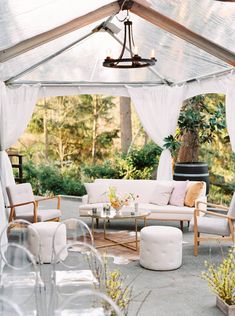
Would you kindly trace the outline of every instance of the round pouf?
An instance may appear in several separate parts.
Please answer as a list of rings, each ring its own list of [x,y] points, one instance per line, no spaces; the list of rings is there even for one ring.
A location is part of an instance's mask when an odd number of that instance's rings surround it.
[[[38,222],[32,224],[28,226],[28,237],[29,249],[36,258],[40,258],[40,262],[45,263],[51,263],[52,259],[53,249],[53,238],[55,233],[55,242],[54,240],[55,252],[58,253],[66,244],[66,228],[65,224],[57,222]],[[65,250],[60,255],[60,259],[61,257],[63,261],[67,256],[67,250]]]
[[[166,226],[149,226],[143,228],[140,233],[140,264],[145,268],[155,270],[172,270],[176,269],[180,267],[182,263],[182,231],[178,228]]]

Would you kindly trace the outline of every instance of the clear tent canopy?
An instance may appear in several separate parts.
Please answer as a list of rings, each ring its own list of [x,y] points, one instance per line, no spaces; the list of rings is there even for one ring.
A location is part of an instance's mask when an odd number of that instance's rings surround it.
[[[46,0],[34,1],[0,0],[0,79],[10,84],[40,82],[46,84],[104,84],[178,84],[199,78],[208,77],[232,70],[235,64],[235,3],[223,2],[211,0],[144,0],[128,1],[88,0],[84,1],[70,0]],[[126,15],[126,10],[119,10],[127,4],[131,4],[130,13],[130,18],[133,22],[133,30],[135,41],[141,56],[149,58],[151,49],[155,50],[157,61],[154,66],[140,69],[119,69],[105,68],[102,64],[109,49],[117,59],[121,50],[123,39],[123,20]]]

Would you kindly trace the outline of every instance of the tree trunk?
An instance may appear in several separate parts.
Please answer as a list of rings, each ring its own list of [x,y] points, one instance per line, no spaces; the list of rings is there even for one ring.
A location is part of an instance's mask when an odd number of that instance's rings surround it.
[[[92,163],[95,164],[97,141],[97,130],[98,112],[98,104],[99,102],[97,94],[93,103],[93,120],[92,137]]]
[[[127,153],[132,141],[132,130],[131,111],[131,102],[130,98],[126,97],[120,97],[120,120],[121,140],[121,147],[122,153]]]
[[[44,128],[43,126],[44,132],[44,151],[45,161],[48,162],[48,144],[49,144],[48,140],[48,136],[47,121],[48,113],[47,108],[46,97],[44,100],[44,117],[43,122]]]
[[[144,145],[147,145],[149,138],[148,134],[144,131]]]
[[[177,158],[177,162],[196,162],[198,161],[199,147],[199,141],[198,132],[196,128],[194,132],[189,132],[185,131],[183,135],[181,140],[182,144],[179,150],[178,156]]]
[[[59,130],[58,148],[59,150],[58,149],[59,153],[60,165],[61,169],[63,167],[64,155],[64,150],[63,141],[61,127]]]

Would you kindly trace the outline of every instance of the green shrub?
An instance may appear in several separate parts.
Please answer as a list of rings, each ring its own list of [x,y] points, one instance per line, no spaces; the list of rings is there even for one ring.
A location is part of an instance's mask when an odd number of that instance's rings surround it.
[[[105,179],[114,178],[120,178],[119,171],[117,167],[111,161],[107,160],[101,165],[84,166],[82,170],[85,176],[92,180],[99,178],[107,178]]]
[[[43,195],[50,193],[56,194],[69,195],[75,195],[79,196],[84,195],[86,191],[77,174],[73,175],[72,171],[68,169],[67,173],[65,167],[62,171],[57,167],[53,165],[35,165],[31,162],[24,164],[24,178],[26,182],[30,182],[33,188],[34,194]]]
[[[99,178],[113,178],[120,179],[118,178],[133,179],[152,179],[153,173],[156,169],[161,151],[161,148],[151,142],[140,149],[133,149],[126,155],[121,155],[118,153],[115,154],[113,159],[105,161],[103,164],[95,165],[87,165],[83,167],[82,171],[85,177],[87,177],[92,180]]]

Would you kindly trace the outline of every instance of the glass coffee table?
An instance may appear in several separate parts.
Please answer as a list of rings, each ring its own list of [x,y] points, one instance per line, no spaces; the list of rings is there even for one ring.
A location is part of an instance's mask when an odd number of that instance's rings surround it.
[[[126,207],[117,212],[111,209],[109,212],[105,211],[101,208],[97,208],[97,212],[88,209],[87,214],[80,215],[83,217],[90,217],[92,220],[92,233],[94,237],[94,231],[95,221],[101,219],[103,220],[103,235],[104,239],[110,241],[110,244],[100,245],[95,248],[104,248],[108,247],[121,246],[137,251],[138,249],[138,220],[144,220],[144,226],[146,226],[146,217],[152,212],[148,211],[139,209],[138,212],[134,212],[134,208]],[[117,241],[107,236],[107,222],[110,222],[114,220],[133,220],[135,228],[135,236],[129,241]],[[135,246],[130,245],[132,242]]]

